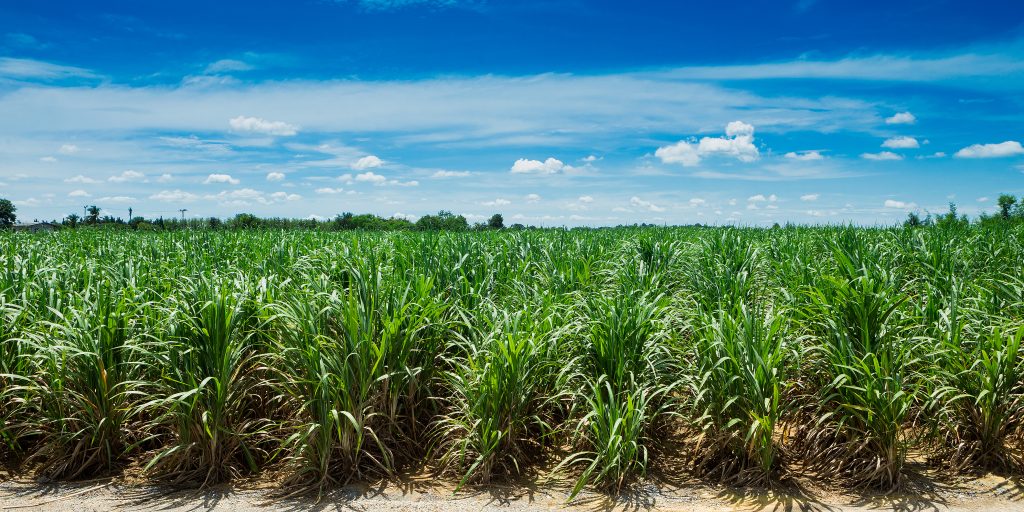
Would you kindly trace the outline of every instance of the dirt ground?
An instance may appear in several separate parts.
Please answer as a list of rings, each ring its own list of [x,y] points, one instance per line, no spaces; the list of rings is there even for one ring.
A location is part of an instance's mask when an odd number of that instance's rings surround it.
[[[1021,480],[988,475],[952,483],[928,482],[910,485],[912,489],[892,495],[860,494],[824,489],[790,489],[776,492],[740,491],[693,482],[677,484],[666,483],[639,485],[616,498],[586,492],[567,503],[568,487],[564,482],[529,483],[512,486],[492,486],[454,492],[450,484],[427,477],[408,478],[398,482],[345,487],[319,497],[275,499],[271,490],[257,484],[215,487],[200,491],[175,489],[128,482],[124,479],[55,484],[21,479],[0,480],[0,510],[67,511],[146,510],[165,512],[210,510],[232,512],[338,511],[342,510],[377,511],[406,510],[452,512],[487,510],[532,510],[631,511],[655,510],[678,511],[745,510],[799,511],[890,510],[901,512],[959,510],[1024,511],[1024,484]]]

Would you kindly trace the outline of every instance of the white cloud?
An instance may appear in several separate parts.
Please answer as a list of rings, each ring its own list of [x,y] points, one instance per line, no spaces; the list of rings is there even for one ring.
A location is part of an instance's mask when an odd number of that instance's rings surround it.
[[[372,183],[376,185],[382,185],[387,182],[387,178],[381,175],[376,174],[371,171],[367,171],[367,172],[359,174],[355,176],[355,181],[360,182],[365,182]]]
[[[898,137],[893,137],[886,140],[882,143],[882,147],[897,149],[906,149],[919,148],[920,146],[916,138],[907,136],[896,136]]]
[[[345,191],[343,188],[322,187],[315,190],[315,193],[319,194],[328,195],[339,194]]]
[[[63,180],[66,183],[71,183],[94,184],[98,183],[100,181],[80,174]]]
[[[8,77],[18,79],[61,80],[76,78],[97,78],[97,76],[87,69],[50,63],[36,60],[5,57],[0,57],[0,77]]]
[[[79,152],[80,148],[78,146],[71,144],[62,144],[58,150],[61,154],[73,154]]]
[[[525,159],[522,158],[515,161],[513,165],[510,169],[511,173],[520,174],[554,174],[563,171],[571,170],[571,166],[567,166],[561,161],[550,156],[544,161]]]
[[[454,178],[467,177],[471,175],[471,172],[467,171],[457,171],[443,170],[439,170],[431,175],[431,177],[437,179]]]
[[[541,200],[541,196],[535,193],[530,193],[532,194],[528,194],[525,198],[527,203],[536,203],[540,201]]]
[[[908,112],[899,112],[890,117],[886,118],[885,121],[886,124],[914,124],[916,121],[916,117],[912,113]]]
[[[910,203],[902,201],[894,200],[889,199],[884,202],[884,207],[894,209],[912,209],[916,208],[917,204],[910,202]]]
[[[864,153],[860,155],[860,157],[867,160],[878,161],[890,161],[903,160],[903,157],[901,155],[888,151],[884,151],[879,153]]]
[[[117,203],[125,203],[134,202],[138,200],[134,197],[124,196],[105,196],[97,199],[98,202]]]
[[[956,152],[954,156],[960,158],[995,158],[1012,156],[1024,154],[1024,148],[1019,141],[1003,141],[1005,142],[993,144],[975,144],[964,148]]]
[[[254,69],[252,65],[242,61],[233,59],[221,59],[210,64],[205,68],[205,72],[209,74],[213,74],[229,72],[235,72],[248,71]]]
[[[145,176],[143,173],[132,170],[128,170],[118,175],[108,177],[108,181],[120,183],[125,182],[136,182],[145,180]]]
[[[502,206],[511,204],[510,201],[502,198],[498,198],[491,201],[482,202],[481,205],[486,206]]]
[[[759,158],[759,150],[754,144],[754,126],[740,121],[732,121],[726,125],[726,137],[703,137],[697,142],[680,141],[672,145],[659,147],[654,154],[664,163],[676,163],[688,168],[700,164],[701,159],[716,155],[731,157],[743,162],[753,162]]]
[[[577,200],[578,202],[586,204],[593,203],[594,199],[592,196],[586,195],[584,196],[579,196]]]
[[[285,179],[285,174],[278,172],[271,172],[266,175],[266,180],[274,182],[277,181],[281,181]]]
[[[767,198],[762,194],[758,194],[748,197],[747,200],[749,202],[763,202],[767,200]]]
[[[816,201],[819,199],[819,194],[815,193],[813,194],[807,194],[800,196],[800,200],[805,202]]]
[[[225,183],[233,185],[238,185],[240,182],[240,180],[234,178],[228,174],[210,174],[203,183],[208,184]]]
[[[785,159],[786,158],[792,159],[800,161],[811,161],[822,160],[825,158],[819,150],[808,150],[810,151],[794,152],[789,152],[784,155]]]
[[[360,158],[351,165],[351,169],[359,171],[381,167],[384,163],[381,159],[373,155],[369,155],[364,157]]]
[[[643,200],[636,196],[632,196],[630,200],[630,204],[635,207],[646,209],[652,212],[662,212],[666,209],[657,205],[649,201]]]
[[[692,198],[689,200],[689,204],[694,207],[699,206],[706,204],[706,200],[702,198]]]
[[[595,156],[597,155],[589,155],[585,157],[580,160],[587,163],[591,163],[603,159],[600,157]]]
[[[173,180],[173,176],[171,174],[167,173],[163,173],[158,177],[156,181],[159,183],[167,183]]]
[[[41,157],[39,160],[42,162],[49,163],[53,163],[58,161],[58,159],[52,156],[44,156],[46,157]]]
[[[298,127],[281,121],[269,121],[261,118],[253,117],[239,116],[229,120],[229,125],[233,131],[240,132],[256,133],[260,134],[282,136],[294,136],[298,131]]]
[[[270,194],[271,198],[276,201],[294,201],[301,200],[303,197],[297,194],[280,191]]]
[[[199,195],[177,189],[172,191],[164,190],[150,196],[149,199],[164,202],[176,203],[193,202],[199,199]]]
[[[84,190],[78,189],[80,190],[75,190],[68,193],[68,197],[91,197],[91,194],[90,194]]]
[[[985,203],[989,202],[990,198],[986,196],[981,197],[977,198],[977,202],[981,203]]]

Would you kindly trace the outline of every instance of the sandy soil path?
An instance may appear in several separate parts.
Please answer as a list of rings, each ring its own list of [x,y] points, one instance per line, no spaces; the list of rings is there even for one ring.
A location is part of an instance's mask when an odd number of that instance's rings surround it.
[[[952,485],[932,485],[922,491],[891,496],[861,496],[823,491],[807,492],[738,494],[726,488],[714,488],[697,484],[674,487],[645,486],[629,494],[613,499],[593,494],[584,494],[572,503],[566,504],[566,489],[556,485],[508,488],[500,487],[454,493],[442,484],[427,479],[375,487],[350,487],[327,494],[318,501],[314,498],[272,499],[269,490],[220,487],[199,491],[125,484],[114,481],[98,481],[73,484],[46,484],[22,480],[0,482],[0,510],[59,512],[70,511],[148,510],[163,512],[206,511],[245,512],[338,511],[391,511],[404,510],[450,512],[496,510],[663,511],[760,510],[785,511],[978,511],[982,510],[1024,512],[1024,482],[989,476]]]

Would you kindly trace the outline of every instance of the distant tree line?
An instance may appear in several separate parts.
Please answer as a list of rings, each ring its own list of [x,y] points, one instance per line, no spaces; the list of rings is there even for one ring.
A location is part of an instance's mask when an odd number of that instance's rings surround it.
[[[495,230],[506,228],[502,214],[495,214],[485,223],[470,224],[464,216],[443,210],[433,215],[422,216],[416,222],[400,217],[387,218],[371,214],[354,214],[348,211],[328,220],[283,218],[277,217],[266,218],[247,213],[238,214],[226,220],[216,217],[181,219],[175,218],[130,216],[127,220],[109,215],[103,215],[102,209],[94,205],[85,208],[84,217],[73,212],[60,221],[51,221],[69,228],[90,227],[117,228],[153,231],[191,229],[224,230],[279,229],[344,231],[349,230],[382,231],[407,230],[412,231],[442,231]],[[0,199],[0,227],[9,227],[16,222],[16,208],[10,200]],[[510,229],[524,229],[528,227],[521,224],[513,224]]]
[[[1003,194],[998,197],[997,203],[999,210],[993,214],[981,213],[977,220],[978,224],[998,224],[1020,222],[1024,222],[1024,198],[1019,199],[1009,194]],[[956,203],[950,202],[948,213],[933,215],[929,213],[923,218],[918,212],[909,212],[904,225],[910,227],[919,227],[935,225],[941,226],[962,225],[967,226],[970,222],[966,215],[958,215]]]

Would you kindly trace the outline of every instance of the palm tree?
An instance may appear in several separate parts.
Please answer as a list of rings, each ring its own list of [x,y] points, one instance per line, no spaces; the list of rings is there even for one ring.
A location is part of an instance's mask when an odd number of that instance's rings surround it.
[[[85,221],[90,224],[94,224],[98,223],[100,212],[100,208],[94,205],[87,208],[88,215]]]

